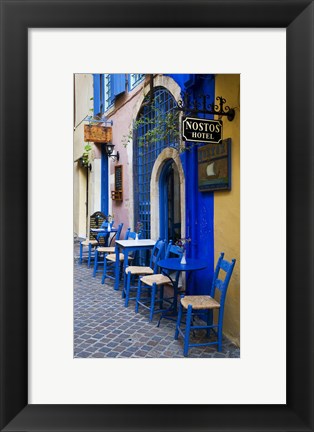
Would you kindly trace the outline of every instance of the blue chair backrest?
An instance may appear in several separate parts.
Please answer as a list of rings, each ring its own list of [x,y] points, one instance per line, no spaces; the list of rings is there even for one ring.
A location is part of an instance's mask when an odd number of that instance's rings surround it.
[[[123,227],[123,223],[120,223],[118,226],[115,238],[117,240],[121,239],[120,238],[121,232]]]
[[[172,244],[172,240],[170,240],[166,250],[166,253],[165,258],[173,258],[177,257],[180,259],[182,258],[183,252],[183,251],[179,246],[175,245]]]
[[[130,229],[131,228],[128,228],[125,234],[125,236],[124,240],[128,240],[129,239]]]
[[[231,276],[233,271],[236,260],[234,259],[230,262],[224,259],[224,253],[222,252],[218,260],[215,270],[211,290],[210,295],[213,299],[215,296],[216,287],[220,291],[221,295],[220,296],[220,305],[223,306]],[[225,272],[224,277],[219,278],[221,271]]]
[[[158,239],[153,248],[150,260],[150,266],[154,271],[154,273],[157,273],[158,268],[157,263],[159,260],[163,258],[163,255],[165,247],[165,241],[160,239]]]
[[[183,254],[183,250],[178,246],[172,244],[172,240],[170,240],[167,247],[165,257],[165,259],[170,258],[176,258],[181,259]],[[171,273],[171,279],[175,281],[175,284],[178,284],[179,281],[180,271],[170,273],[172,272],[169,270],[163,270],[163,273],[170,275]]]
[[[135,240],[136,236],[137,233],[135,232],[130,231],[130,229],[129,227],[126,233],[125,240]],[[129,256],[131,256],[135,259],[137,260],[138,252],[139,251],[134,251],[129,254]],[[140,239],[142,234],[141,232],[139,233],[138,234],[138,238]]]
[[[136,234],[138,233],[130,231],[129,231],[128,239],[130,239],[128,240],[133,239],[133,241],[136,237]],[[138,234],[138,238],[141,239],[142,234],[140,231]],[[130,228],[128,229],[130,230]]]
[[[104,229],[108,227],[108,221],[104,220],[106,221],[102,221],[104,222],[102,223],[100,228],[104,228]]]

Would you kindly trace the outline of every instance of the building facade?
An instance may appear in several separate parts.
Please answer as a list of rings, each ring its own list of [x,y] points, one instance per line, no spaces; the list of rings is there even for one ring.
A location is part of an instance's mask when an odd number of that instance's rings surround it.
[[[115,224],[124,223],[124,230],[129,227],[133,229],[138,221],[143,222],[143,233],[146,238],[173,240],[188,238],[187,256],[205,259],[208,264],[207,269],[195,273],[185,282],[190,293],[204,294],[209,292],[213,270],[220,252],[225,252],[226,259],[236,258],[237,262],[228,291],[225,313],[224,333],[239,345],[240,337],[240,75],[201,74],[93,74],[92,79],[94,117],[99,116],[112,127],[112,142],[115,146],[113,155],[119,153],[119,159],[108,157],[105,143],[93,144],[89,191],[90,198],[89,213],[98,210],[114,215]],[[196,142],[182,140],[182,119],[188,115],[206,120],[222,120],[222,138],[228,145],[230,156],[229,165],[230,189],[209,191],[200,187],[200,148],[206,145],[202,140],[202,133]],[[228,106],[234,109],[235,115],[231,121],[226,116],[209,114],[203,107],[213,103],[219,108],[218,96],[222,96]],[[189,103],[198,113],[190,114],[184,102],[185,95],[189,95]],[[217,161],[222,158],[216,157],[216,166],[221,167]],[[215,178],[214,170],[210,177]]]

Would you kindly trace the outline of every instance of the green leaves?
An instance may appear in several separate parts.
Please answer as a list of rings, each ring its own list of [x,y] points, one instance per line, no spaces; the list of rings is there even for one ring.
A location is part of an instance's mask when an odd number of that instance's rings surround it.
[[[148,147],[162,141],[168,143],[168,144],[178,148],[180,147],[179,118],[179,111],[170,111],[166,112],[152,103],[149,108],[149,113],[145,112],[145,107],[138,119],[134,122],[132,131],[130,131],[129,135],[124,137],[123,143],[124,147],[128,145],[133,137],[135,132],[137,136],[137,143],[140,148],[144,146]]]
[[[88,143],[87,143],[84,148],[85,151],[83,153],[81,159],[82,157],[82,164],[84,167],[88,167],[90,164],[90,152],[92,149],[91,145]]]

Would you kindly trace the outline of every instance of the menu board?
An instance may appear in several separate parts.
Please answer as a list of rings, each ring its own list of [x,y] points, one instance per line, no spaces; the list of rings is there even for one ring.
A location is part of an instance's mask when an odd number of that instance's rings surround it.
[[[116,166],[115,167],[115,191],[121,191],[123,188],[123,180],[122,169],[123,169],[122,165],[118,165]]]
[[[115,177],[114,182],[115,190],[111,192],[111,196],[113,200],[117,200],[122,201],[123,197],[123,166],[121,165],[116,165],[115,168]]]

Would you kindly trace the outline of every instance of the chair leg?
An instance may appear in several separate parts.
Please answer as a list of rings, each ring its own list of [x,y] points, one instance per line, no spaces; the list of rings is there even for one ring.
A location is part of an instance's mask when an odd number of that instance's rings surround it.
[[[125,298],[125,307],[128,307],[129,301],[130,292],[131,282],[131,272],[128,272],[127,274],[126,281]]]
[[[93,277],[95,277],[97,272],[98,264],[98,251],[96,248],[94,256],[94,266]]]
[[[81,242],[80,245],[80,254],[79,263],[82,264],[83,252],[83,246]]]
[[[223,318],[223,310],[219,309],[218,324],[218,346],[217,351],[220,352],[222,351],[222,336]]]
[[[102,279],[101,283],[104,284],[106,276],[107,270],[107,261],[105,255],[104,258],[104,266]]]
[[[207,326],[212,326],[213,322],[213,310],[211,309],[209,309],[207,313]],[[207,337],[210,337],[211,328],[208,328],[207,331]]]
[[[126,269],[127,268],[123,269],[124,274],[123,279],[123,285],[122,294],[122,298],[126,298],[127,290],[128,277],[130,273],[126,273]],[[131,282],[131,279],[130,280]]]
[[[160,288],[159,301],[160,299],[159,305],[160,303],[160,309],[163,309],[163,305],[164,291],[164,287],[163,284]]]
[[[154,312],[155,306],[155,299],[156,295],[157,287],[156,283],[153,283],[151,293],[151,301],[150,310],[149,321],[151,322],[153,319]]]
[[[90,243],[89,242],[88,249],[88,268],[90,268],[91,260],[92,247]]]
[[[179,306],[178,315],[176,325],[175,335],[174,339],[177,340],[179,335],[179,331],[182,317],[182,306],[180,301]]]
[[[192,305],[188,305],[187,313],[186,318],[186,324],[184,342],[184,354],[185,358],[188,354],[189,346],[189,340],[191,327],[192,315]]]
[[[138,313],[139,306],[139,302],[141,298],[141,280],[139,277],[138,286],[136,299],[135,308],[135,312]]]

